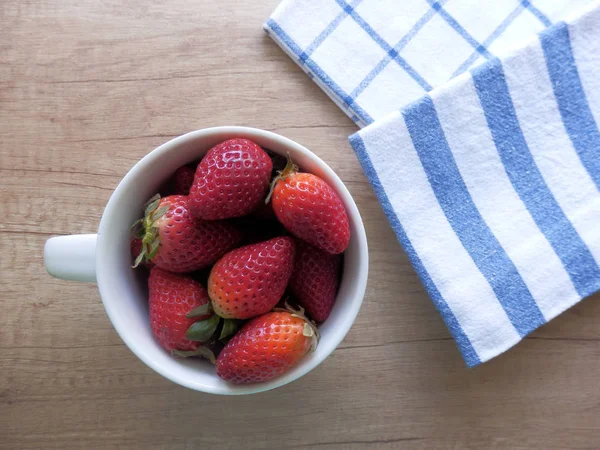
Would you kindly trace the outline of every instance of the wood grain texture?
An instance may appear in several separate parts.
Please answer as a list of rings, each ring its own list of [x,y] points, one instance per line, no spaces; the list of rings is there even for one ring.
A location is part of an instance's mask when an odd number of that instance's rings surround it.
[[[346,140],[355,125],[261,32],[261,26],[279,0],[257,2],[160,0],[143,2],[116,0],[1,0],[0,5],[0,256],[0,447],[8,449],[124,448],[163,449],[308,449],[312,450],[401,449],[588,449],[600,447],[600,296],[590,297],[538,331],[510,352],[474,370],[466,369],[448,333],[399,246]],[[142,364],[121,342],[106,317],[95,286],[54,280],[45,273],[42,260],[43,242],[52,235],[95,231],[105,203],[120,179],[138,159],[169,138],[193,129],[226,124],[248,125],[279,132],[311,148],[334,168],[353,194],[365,221],[370,246],[371,268],[367,297],[355,324],[340,348],[322,365],[299,381],[271,392],[246,397],[226,398],[195,393],[170,383]]]

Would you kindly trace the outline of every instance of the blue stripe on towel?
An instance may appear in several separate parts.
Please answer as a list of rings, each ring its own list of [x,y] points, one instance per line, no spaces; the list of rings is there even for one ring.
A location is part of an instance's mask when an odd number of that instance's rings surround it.
[[[583,164],[600,191],[600,133],[589,106],[581,82],[572,52],[568,28],[565,23],[559,23],[547,31],[541,34],[540,38],[554,92],[561,116],[569,137]]]
[[[393,48],[394,51],[399,54],[402,49],[410,42],[413,37],[417,35],[419,31],[423,28],[438,11],[432,7],[421,17],[409,31],[408,33],[403,36]],[[371,71],[353,91],[351,94],[352,98],[356,99],[387,66],[393,59],[389,52]],[[441,0],[437,3],[443,4],[447,0]]]
[[[543,315],[517,269],[480,214],[462,178],[444,134],[432,101],[428,95],[404,109],[402,113],[411,138],[436,197],[454,231],[480,271],[485,276],[510,320],[520,335],[524,336],[545,322]]]
[[[376,30],[371,27],[357,12],[352,9],[348,9],[348,13],[361,28],[401,67],[418,83],[419,83],[424,90],[430,91],[432,88],[424,78],[381,37]],[[350,8],[345,0],[335,0],[343,9]]]
[[[489,127],[494,141],[509,178],[515,190],[529,211],[540,230],[545,236],[562,262],[579,294],[585,297],[593,292],[592,286],[600,277],[600,270],[588,248],[562,210],[553,196],[534,161],[521,130],[506,82],[502,65],[497,58],[473,71],[473,80]]]
[[[466,30],[457,20],[448,13],[438,1],[434,0],[426,0],[450,26],[461,36],[479,53],[484,57],[489,58],[492,56],[488,50],[482,45],[469,33]]]
[[[531,4],[530,0],[523,0],[522,5],[526,7],[541,23],[547,27],[551,25],[552,23],[546,15],[541,12],[538,8]]]
[[[328,87],[337,97],[339,102],[343,103],[365,123],[369,124],[373,122],[372,117],[353,100],[316,62],[307,56],[304,63],[320,81]],[[277,35],[289,50],[293,54],[300,60],[302,56],[303,52],[299,45],[285,32],[277,22],[272,19],[268,19],[266,23],[270,30]]]
[[[482,46],[488,48],[514,21],[524,10],[525,5],[521,2],[494,31],[483,41]],[[451,78],[453,78],[467,70],[477,59],[481,55],[475,51],[459,67],[452,75]]]
[[[476,366],[481,362],[469,339],[452,311],[438,290],[421,261],[399,220],[387,196],[365,148],[362,138],[357,133],[348,138],[356,153],[365,174],[371,183],[387,217],[398,239],[401,243],[423,284],[445,322],[457,344],[466,363],[470,367]]]
[[[348,11],[345,7],[335,18],[315,39],[307,48],[304,52],[303,51],[299,59],[303,64],[306,60],[325,40],[343,21],[348,15]],[[355,0],[348,5],[352,9],[358,6],[362,0]]]

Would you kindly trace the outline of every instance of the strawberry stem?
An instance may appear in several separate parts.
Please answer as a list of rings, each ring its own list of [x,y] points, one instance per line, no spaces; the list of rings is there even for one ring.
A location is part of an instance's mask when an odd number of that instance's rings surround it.
[[[265,200],[265,204],[268,204],[272,196],[275,187],[278,182],[298,172],[299,169],[297,165],[294,164],[288,152],[287,156],[287,160],[286,165],[283,170],[279,171],[277,176],[273,180],[270,186],[269,192]]]
[[[279,172],[281,179],[283,179],[298,172],[299,169],[297,165],[293,163],[293,162],[288,152],[287,154],[287,160],[286,165],[283,170]]]

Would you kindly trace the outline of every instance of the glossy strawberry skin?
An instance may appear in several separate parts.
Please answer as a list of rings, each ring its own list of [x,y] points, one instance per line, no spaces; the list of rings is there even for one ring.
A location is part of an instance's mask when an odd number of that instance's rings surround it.
[[[177,169],[173,175],[167,183],[167,190],[169,194],[174,195],[188,195],[190,191],[194,179],[196,168],[185,165]]]
[[[156,267],[150,270],[149,282],[149,311],[151,328],[156,341],[167,351],[177,350],[186,351],[197,350],[199,343],[186,339],[186,332],[193,323],[209,316],[189,319],[184,316],[193,309],[208,303],[209,299],[206,290],[200,283],[185,275],[171,273]]]
[[[269,186],[272,168],[272,161],[266,152],[259,146],[250,140],[237,138],[226,141],[212,148],[201,161],[197,168],[189,197],[189,205],[192,215],[197,218],[207,220],[213,220],[244,216],[256,208],[265,197]]]
[[[242,239],[242,233],[230,223],[222,221],[200,221],[192,219],[188,209],[188,200],[186,196],[175,195],[161,198],[158,208],[169,206],[169,211],[155,221],[155,225],[158,229],[158,236],[160,243],[158,251],[151,260],[156,266],[169,271],[179,273],[196,271],[212,264],[228,251],[236,247]]]
[[[215,362],[218,376],[230,382],[237,384],[242,384],[267,381],[286,372],[311,350],[312,337],[304,335],[303,331],[306,323],[304,319],[285,311],[268,313],[250,320],[226,345]]]
[[[350,230],[348,217],[343,204],[336,192],[323,180],[315,175],[307,173],[294,173],[277,181],[274,186],[272,198],[273,208],[278,219],[290,233],[307,242],[331,254],[340,254],[347,248],[350,238]]]
[[[334,305],[340,280],[342,255],[332,255],[314,247],[300,240],[296,240],[296,255],[294,269],[289,284],[291,292],[310,317],[317,322],[322,322],[327,319]]]
[[[264,242],[249,245],[233,250],[222,257],[212,268],[208,283],[208,289],[214,311],[223,318],[247,319],[270,311],[278,302],[284,293],[293,269],[295,246],[293,239],[289,237],[278,237]]]

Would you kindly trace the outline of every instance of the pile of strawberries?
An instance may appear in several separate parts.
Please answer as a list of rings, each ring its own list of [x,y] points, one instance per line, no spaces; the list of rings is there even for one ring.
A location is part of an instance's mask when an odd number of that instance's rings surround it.
[[[149,312],[152,331],[157,342],[173,355],[179,357],[202,356],[214,362],[219,377],[234,383],[248,383],[265,381],[282,374],[317,346],[319,334],[316,323],[325,321],[333,308],[341,275],[342,255],[350,240],[349,222],[342,201],[327,183],[313,174],[300,172],[291,160],[270,154],[255,143],[246,139],[230,139],[212,148],[196,167],[184,166],[178,169],[161,192],[146,203],[144,216],[132,226],[135,235],[131,245],[135,266],[149,269]]]

